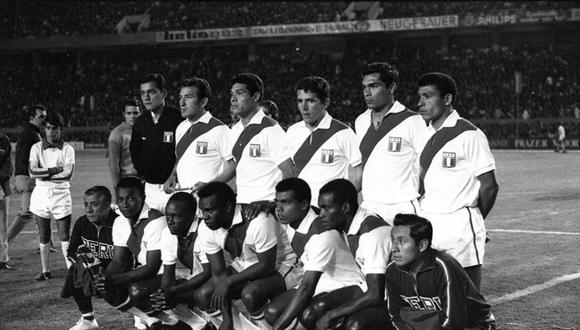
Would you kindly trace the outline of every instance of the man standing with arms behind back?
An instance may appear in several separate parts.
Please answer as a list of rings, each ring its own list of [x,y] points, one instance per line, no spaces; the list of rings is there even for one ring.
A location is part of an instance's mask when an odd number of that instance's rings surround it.
[[[167,91],[165,78],[160,74],[150,74],[140,78],[140,93],[142,101],[147,111],[136,119],[133,128],[130,145],[130,154],[139,177],[145,180],[145,186],[146,202],[149,207],[164,212],[165,206],[170,196],[164,192],[163,185],[170,175],[175,164],[175,131],[182,119],[177,109],[166,104]]]
[[[355,122],[355,128],[359,141],[359,147],[361,151],[363,171],[362,178],[362,191],[363,201],[356,218],[361,217],[365,209],[377,214],[391,225],[396,214],[401,213],[411,213],[416,214],[418,210],[418,183],[419,179],[418,158],[422,148],[426,127],[425,123],[418,114],[409,110],[395,99],[395,92],[398,87],[399,73],[395,67],[387,63],[371,63],[363,72],[363,93],[368,110],[358,116]]]
[[[113,185],[114,188],[122,177],[137,176],[137,172],[134,168],[129,149],[131,139],[132,129],[136,118],[140,115],[141,111],[139,105],[139,101],[135,99],[129,99],[124,102],[123,109],[123,113],[124,121],[114,129],[111,132],[108,139],[108,145],[109,167]]]
[[[483,263],[486,235],[484,220],[493,206],[499,189],[495,175],[495,161],[484,133],[470,122],[460,117],[453,106],[457,93],[457,86],[453,78],[443,73],[431,72],[420,77],[417,84],[419,97],[419,113],[429,123],[428,130],[429,138],[420,157],[421,172],[420,177],[421,206],[422,216],[430,220],[433,227],[433,248],[451,255],[459,262],[479,290],[481,280],[481,267]]]
[[[16,218],[13,221],[7,231],[7,242],[9,246],[14,239],[23,228],[34,219],[30,209],[30,197],[35,185],[35,179],[31,178],[29,174],[29,156],[32,145],[41,140],[41,131],[44,127],[47,115],[47,111],[45,107],[41,105],[34,105],[28,108],[29,122],[25,124],[18,138],[15,150],[15,171],[14,192],[21,195],[21,207]]]

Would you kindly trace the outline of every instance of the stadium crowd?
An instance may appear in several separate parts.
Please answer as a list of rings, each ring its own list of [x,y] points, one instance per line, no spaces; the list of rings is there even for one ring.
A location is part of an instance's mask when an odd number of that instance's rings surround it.
[[[133,1],[117,3],[113,6],[108,2],[101,1],[88,3],[77,1],[52,1],[48,3],[40,1],[16,1],[3,8],[0,24],[0,37],[9,38],[40,38],[55,35],[71,36],[109,34],[118,32],[117,25],[125,16],[138,15],[149,15],[149,23],[142,26],[141,31],[148,31],[269,25],[341,21],[353,19],[366,19],[366,13],[352,13],[349,18],[345,12],[349,5],[348,2],[212,2],[149,1],[138,2]],[[471,13],[498,11],[545,10],[574,8],[578,3],[571,1],[525,1],[509,2],[487,1],[423,2],[414,1],[406,2],[381,1],[377,19],[388,18],[443,15],[448,14],[463,15]],[[121,29],[121,32],[137,32],[136,29]]]
[[[248,61],[245,47],[213,47],[209,53],[201,49],[189,50],[159,50],[150,52],[126,51],[85,52],[78,61],[70,54],[9,57],[12,64],[0,67],[0,81],[5,88],[0,98],[7,115],[0,118],[0,127],[16,127],[24,121],[22,107],[32,101],[46,104],[49,109],[60,109],[68,126],[113,126],[121,120],[120,105],[126,97],[136,96],[135,83],[140,72],[156,69],[166,74],[169,84],[169,104],[177,104],[177,82],[189,73],[208,78],[214,88],[215,100],[211,106],[214,114],[223,121],[229,121],[227,79],[238,69],[257,72],[269,83],[266,87],[266,96],[276,102],[280,109],[280,121],[286,125],[296,122],[298,114],[292,89],[299,77],[309,74],[316,74],[328,79],[332,87],[332,102],[330,110],[335,117],[345,122],[352,122],[357,114],[365,107],[360,92],[357,70],[366,63],[383,59],[390,50],[383,47],[349,47],[342,58],[334,58],[326,54],[312,54],[299,50],[289,50],[289,46],[258,48],[254,61]],[[402,102],[413,109],[417,102],[414,80],[422,72],[435,68],[452,73],[461,73],[457,78],[462,97],[458,101],[457,107],[469,119],[500,119],[516,117],[515,71],[522,71],[523,87],[520,99],[520,118],[579,118],[580,114],[577,93],[580,83],[579,71],[569,69],[580,67],[580,62],[574,48],[535,48],[531,47],[491,49],[475,49],[456,47],[452,45],[447,53],[418,49],[401,49],[388,59],[399,67],[402,77],[398,96]],[[515,133],[507,125],[504,133],[498,125],[485,125],[491,137],[512,137]],[[521,130],[524,137],[545,136],[544,128],[535,126]],[[577,128],[571,127],[570,135],[574,135]],[[102,141],[102,134],[95,142]]]

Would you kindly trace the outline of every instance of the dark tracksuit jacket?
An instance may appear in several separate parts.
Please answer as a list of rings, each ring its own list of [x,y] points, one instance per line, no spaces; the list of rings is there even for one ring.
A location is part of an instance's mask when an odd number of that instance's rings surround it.
[[[489,305],[475,286],[467,276],[460,264],[452,257],[444,253],[429,249],[424,256],[425,260],[422,268],[414,277],[409,270],[397,266],[392,261],[388,266],[386,272],[386,283],[388,294],[388,309],[393,323],[397,329],[463,329],[467,328],[484,329],[495,329],[495,321]]]

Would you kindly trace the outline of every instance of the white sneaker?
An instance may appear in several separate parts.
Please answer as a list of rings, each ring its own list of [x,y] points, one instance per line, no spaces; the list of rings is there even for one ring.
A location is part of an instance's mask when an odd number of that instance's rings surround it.
[[[97,319],[90,320],[84,319],[86,318],[81,317],[74,327],[72,327],[68,330],[84,330],[95,329],[99,328],[99,326],[96,320]]]
[[[137,329],[141,330],[145,330],[147,329],[147,325],[144,323],[142,319],[137,316],[134,316],[134,327]]]

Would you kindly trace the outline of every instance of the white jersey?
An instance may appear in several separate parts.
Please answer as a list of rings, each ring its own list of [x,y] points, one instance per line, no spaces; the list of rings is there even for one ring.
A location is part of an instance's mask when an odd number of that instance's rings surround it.
[[[238,225],[242,225],[243,220],[241,216],[241,208],[238,204],[230,229],[221,228],[211,231],[200,240],[202,254],[211,255],[223,250],[227,250],[227,239],[236,242],[242,240],[235,236],[243,236],[243,240],[241,246],[234,246],[239,251],[241,251],[239,255],[233,255],[233,251],[227,251],[232,253],[232,266],[236,271],[241,272],[259,261],[258,254],[263,253],[275,246],[277,247],[277,252],[276,269],[282,265],[289,266],[293,266],[296,260],[296,256],[293,252],[287,237],[280,225],[272,216],[261,213],[254,219],[249,221],[244,232],[231,230]]]
[[[289,241],[292,242],[293,239],[296,232],[303,234],[307,234],[311,226],[314,221],[318,216],[311,207],[309,211],[296,230],[288,224],[281,224],[282,227],[285,231]]]
[[[376,143],[364,165],[362,180],[362,195],[364,201],[383,204],[393,204],[412,201],[419,197],[419,158],[426,139],[426,123],[419,115],[411,115],[391,130]],[[369,130],[375,130],[370,117],[373,111],[369,109],[357,117],[355,121],[355,130],[360,145]],[[405,112],[405,106],[396,101],[385,115],[384,121],[389,120],[389,115]]]
[[[29,172],[31,178],[36,178],[36,186],[42,186],[54,188],[70,188],[70,181],[74,172],[75,158],[75,153],[73,147],[63,141],[55,145],[49,145],[45,140],[32,144],[29,157]],[[59,167],[63,166],[63,172],[49,176],[49,168]]]
[[[178,157],[176,168],[177,177],[180,187],[184,188],[193,186],[198,182],[209,182],[216,178],[221,172],[225,163],[232,158],[228,137],[229,131],[228,127],[213,117],[210,112],[206,112],[203,116],[193,123],[186,119],[180,123],[176,129],[176,153]]]
[[[314,154],[301,170],[298,176],[310,185],[312,196],[311,205],[318,205],[318,196],[320,188],[330,181],[341,178],[348,179],[348,173],[349,165],[355,167],[361,164],[361,155],[358,147],[357,138],[353,130],[344,124],[335,120],[326,112],[316,128],[312,130],[306,126],[305,122],[301,121],[289,127],[285,137],[289,148],[295,164],[302,155],[298,154]],[[323,130],[331,132],[336,131],[315,150],[311,150],[307,148],[301,148],[307,140],[311,146],[313,143],[313,136]]]
[[[358,285],[364,293],[367,289],[365,279],[349,249],[345,235],[337,230],[329,230],[312,236],[306,245],[301,258],[304,272],[313,271],[322,273],[315,290],[315,295],[325,292],[330,292],[345,287],[353,285]]]
[[[242,151],[240,159],[236,159],[237,164],[236,169],[237,203],[249,203],[261,200],[274,200],[275,196],[275,185],[282,180],[282,173],[278,166],[290,157],[284,138],[285,134],[283,129],[277,124],[263,128],[260,133],[252,137]],[[237,141],[244,130],[244,127],[241,120],[231,128],[230,135],[230,145],[234,148]],[[261,124],[265,116],[262,111],[257,111],[248,124],[248,126]]]
[[[163,265],[176,265],[178,260],[178,252],[179,246],[178,237],[172,234],[167,226],[163,231],[161,237],[161,257]],[[196,237],[193,245],[191,264],[194,266],[190,273],[191,276],[195,276],[203,271],[202,265],[202,261],[200,257],[201,251],[199,241]],[[198,227],[199,222],[197,220],[192,223],[187,235],[194,235],[198,234]],[[187,252],[185,256],[189,256]]]
[[[480,184],[478,176],[495,169],[495,161],[490,149],[488,141],[485,135],[480,129],[464,131],[443,146],[434,156],[430,166],[426,171],[424,182],[424,188],[425,192],[420,202],[421,209],[428,213],[452,213],[463,208],[477,206]],[[445,120],[441,127],[454,127],[461,116],[454,109]],[[437,131],[430,125],[428,129],[430,138]]]
[[[166,221],[164,216],[161,216],[147,223],[147,224],[143,231],[143,235],[140,241],[140,249],[137,258],[137,262],[141,265],[147,265],[147,251],[162,250],[162,243],[161,239],[163,230],[166,228]],[[122,215],[116,218],[113,224],[112,233],[113,245],[116,246],[129,248],[128,242],[133,231],[133,227],[130,220]],[[139,216],[139,221],[134,225],[138,225],[142,221],[147,221],[149,214],[149,208],[145,203]],[[163,272],[161,267],[159,273]]]

